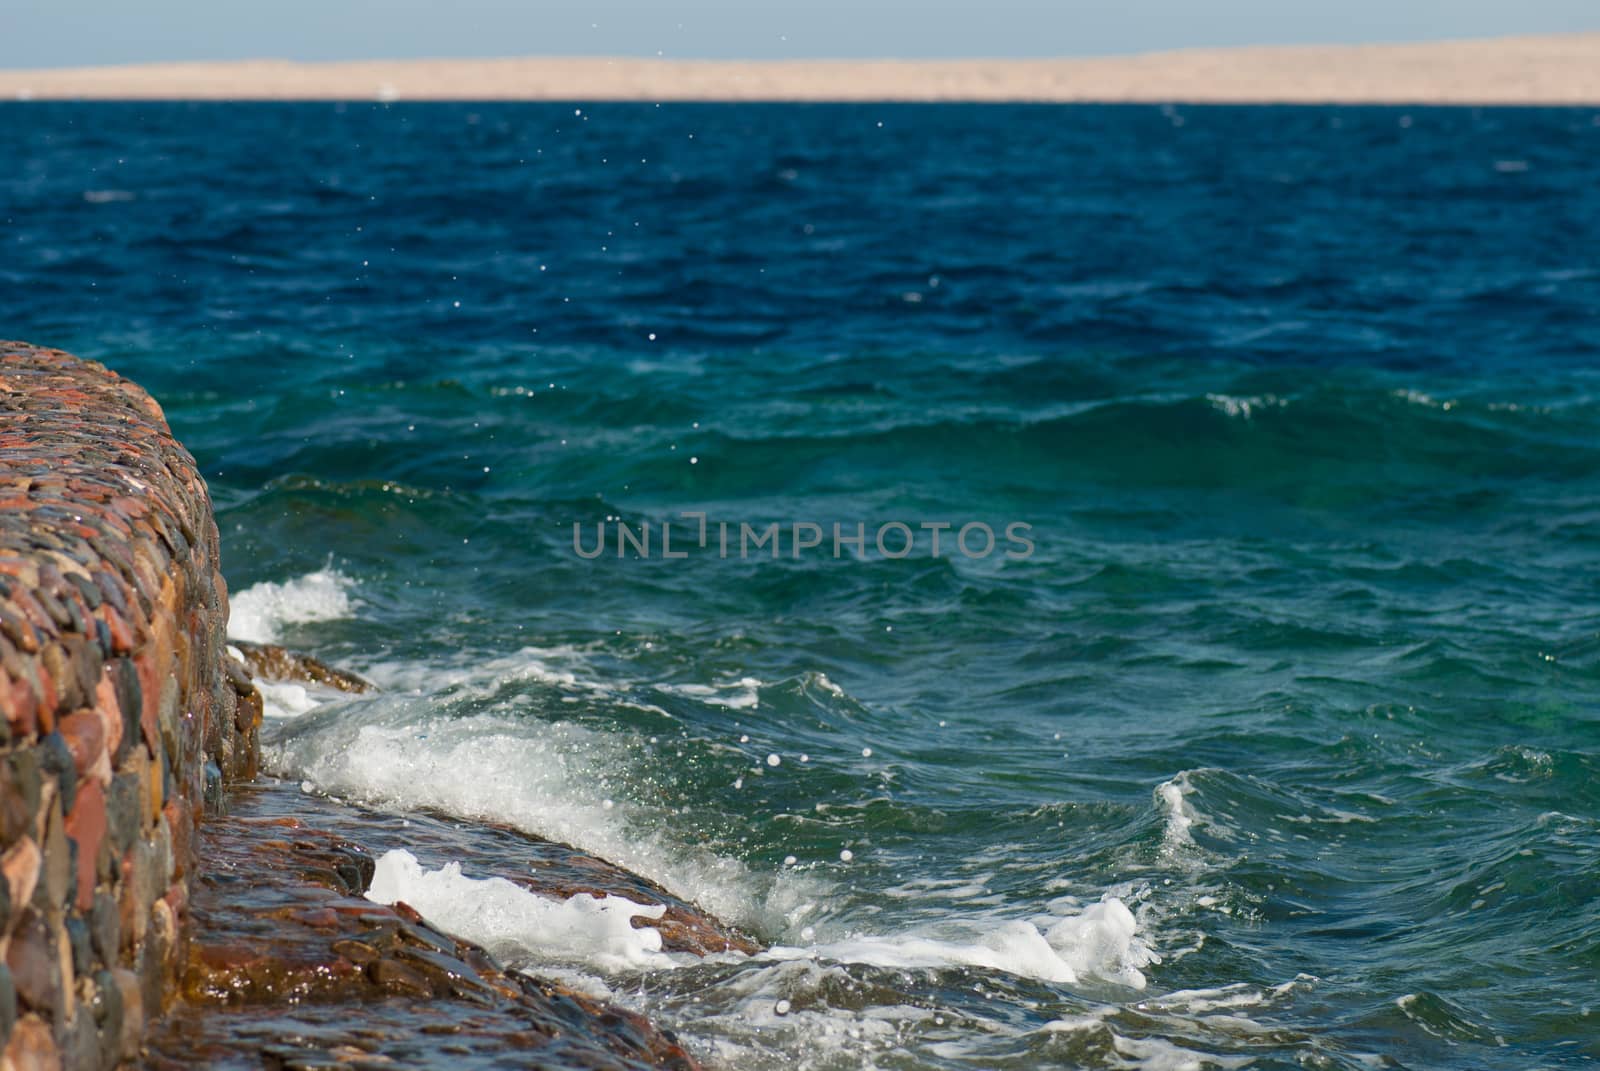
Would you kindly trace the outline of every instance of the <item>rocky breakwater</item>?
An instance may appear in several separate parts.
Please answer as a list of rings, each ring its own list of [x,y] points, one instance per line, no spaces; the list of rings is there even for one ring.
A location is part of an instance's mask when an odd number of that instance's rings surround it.
[[[504,828],[467,825],[429,814],[390,815],[311,795],[257,774],[263,705],[253,678],[299,681],[359,697],[371,687],[358,677],[280,648],[226,644],[227,601],[209,496],[192,458],[173,438],[159,407],[143,390],[100,365],[23,343],[0,344],[0,1069],[235,1067],[517,1067],[694,1071],[699,1066],[669,1030],[529,970],[504,967],[488,950],[437,930],[406,904],[366,900],[375,869],[374,850],[406,849],[442,859],[465,850],[482,870],[551,898],[618,895],[663,907],[655,927],[666,950],[696,955],[757,952],[757,944],[652,883],[582,852]]]
[[[254,777],[262,707],[247,674],[224,656],[227,601],[209,495],[191,456],[172,436],[160,408],[142,389],[98,364],[21,343],[0,342],[0,867],[0,1059],[9,1067],[109,1068],[138,1052],[145,1025],[176,993],[188,959],[185,929],[199,815],[222,801],[224,781]]]

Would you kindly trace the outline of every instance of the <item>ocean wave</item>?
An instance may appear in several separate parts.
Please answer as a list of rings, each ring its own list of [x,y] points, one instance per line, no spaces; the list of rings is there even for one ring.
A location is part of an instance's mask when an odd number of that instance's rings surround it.
[[[798,869],[759,874],[740,861],[673,834],[672,816],[640,799],[634,769],[647,742],[625,734],[610,734],[571,724],[492,714],[456,716],[434,712],[426,698],[381,695],[375,699],[326,707],[283,724],[263,745],[267,767],[283,776],[304,780],[320,791],[377,805],[436,810],[463,818],[506,823],[531,834],[572,845],[645,876],[728,921],[763,934],[781,934],[817,912],[827,883]]]
[[[955,919],[929,931],[884,935],[856,935],[805,949],[774,948],[766,955],[789,959],[808,958],[898,969],[942,969],[968,967],[999,971],[1025,978],[1070,985],[1095,978],[1141,991],[1147,984],[1142,969],[1162,959],[1141,934],[1133,911],[1118,897],[1107,895],[1103,900],[1073,912],[1033,919],[998,919],[991,917]]]
[[[250,586],[230,597],[228,638],[259,643],[273,643],[281,640],[285,626],[342,619],[352,615],[355,605],[350,593],[355,582],[330,566],[282,583],[265,581]]]
[[[607,480],[651,488],[693,485],[701,494],[794,493],[850,468],[867,473],[889,460],[937,456],[946,477],[1001,472],[1054,486],[1062,479],[1166,487],[1213,488],[1319,495],[1331,503],[1368,497],[1434,493],[1442,481],[1588,478],[1598,460],[1587,416],[1565,420],[1468,399],[1425,405],[1422,393],[1375,389],[1319,390],[1287,395],[1215,391],[1187,396],[1106,398],[1042,408],[966,412],[937,405],[920,414],[885,403],[837,414],[838,428],[819,431],[828,414],[810,413],[806,429],[787,435],[766,415],[766,432],[752,435],[719,420],[681,438],[698,460],[692,475],[675,453],[639,441],[626,463],[606,462]]]

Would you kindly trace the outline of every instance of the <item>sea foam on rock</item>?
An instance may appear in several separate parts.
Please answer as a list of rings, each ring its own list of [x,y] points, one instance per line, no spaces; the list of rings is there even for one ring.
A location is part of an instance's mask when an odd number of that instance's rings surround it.
[[[475,879],[464,875],[459,863],[450,863],[437,870],[426,872],[412,853],[393,849],[378,860],[375,875],[366,896],[379,904],[405,902],[436,923],[503,954],[536,951],[545,959],[598,966],[602,971],[672,966],[672,960],[662,952],[662,937],[654,928],[633,926],[633,919],[659,920],[666,911],[664,905],[644,905],[616,896],[597,897],[583,892],[561,900],[537,895],[504,878]]]

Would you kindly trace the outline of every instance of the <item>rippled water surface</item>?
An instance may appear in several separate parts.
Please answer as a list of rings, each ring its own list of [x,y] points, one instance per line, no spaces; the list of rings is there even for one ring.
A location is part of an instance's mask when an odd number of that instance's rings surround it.
[[[105,360],[153,390],[212,484],[240,636],[282,641],[365,672],[385,688],[376,699],[277,696],[271,763],[315,792],[510,823],[627,864],[759,936],[772,952],[700,963],[659,952],[633,930],[483,895],[469,855],[387,877],[424,884],[438,920],[659,1018],[715,1065],[746,1068],[1581,1068],[1600,1060],[1600,389],[1599,118],[1589,111],[1202,109],[912,106],[24,105],[0,107],[0,332]],[[884,555],[721,558],[714,543],[678,559],[575,555],[572,524],[656,526],[688,510],[733,524],[1029,523],[1033,556]]]

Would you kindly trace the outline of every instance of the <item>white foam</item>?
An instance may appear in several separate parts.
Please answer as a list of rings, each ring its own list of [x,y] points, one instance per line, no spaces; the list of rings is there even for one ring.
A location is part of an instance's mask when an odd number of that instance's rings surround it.
[[[756,708],[759,704],[759,691],[764,682],[752,677],[744,677],[736,680],[718,682],[712,685],[696,684],[659,684],[655,686],[659,691],[694,699],[710,704],[736,710]]]
[[[427,872],[410,852],[395,850],[381,857],[367,898],[386,904],[404,901],[444,930],[487,946],[513,961],[580,963],[601,971],[670,968],[700,961],[697,957],[672,957],[663,952],[658,931],[632,926],[633,918],[660,919],[664,905],[644,905],[616,896],[597,898],[584,894],[560,901],[538,895],[502,878],[477,879],[465,875],[457,861]],[[753,958],[763,961],[855,964],[896,969],[935,969],[975,967],[1053,983],[1076,984],[1085,978],[1096,978],[1142,990],[1147,983],[1141,968],[1161,959],[1139,936],[1136,916],[1119,898],[1109,896],[1085,909],[1058,917],[962,920],[941,927],[892,935],[860,935],[808,947],[777,945]]]
[[[351,616],[353,603],[348,592],[354,582],[331,568],[325,568],[283,583],[263,582],[253,585],[231,596],[228,635],[230,639],[261,643],[278,642],[283,625],[342,619]]]
[[[366,675],[384,690],[488,698],[507,685],[522,682],[542,684],[568,695],[611,697],[621,695],[630,682],[605,679],[595,673],[589,659],[595,647],[560,645],[549,647],[525,646],[518,651],[485,659],[460,656],[454,663],[378,662],[363,669]]]
[[[1282,408],[1288,404],[1286,400],[1275,395],[1239,397],[1221,393],[1208,393],[1205,397],[1214,409],[1229,417],[1248,421],[1252,419],[1256,412],[1266,408]]]
[[[1442,403],[1432,395],[1413,389],[1397,389],[1390,392],[1391,396],[1407,403],[1426,408],[1442,408],[1447,409],[1455,407],[1450,401]]]
[[[262,696],[264,717],[272,719],[296,718],[314,710],[326,700],[325,696],[315,695],[302,684],[290,682],[277,682],[256,678],[253,682],[256,690]]]
[[[811,679],[823,690],[837,698],[848,698],[847,694],[844,689],[834,682],[824,673],[817,672]]]
[[[1141,968],[1161,960],[1139,935],[1135,914],[1118,898],[1109,896],[1077,913],[1033,919],[972,919],[955,921],[939,928],[887,936],[857,936],[804,949],[776,947],[764,955],[780,959],[816,959],[900,969],[918,968],[977,967],[1053,983],[1074,984],[1091,977],[1142,990],[1147,983]]]
[[[564,900],[542,897],[503,878],[475,879],[464,875],[459,864],[452,862],[437,870],[426,872],[412,853],[393,849],[378,860],[367,898],[383,905],[403,901],[436,925],[454,935],[482,945],[508,959],[580,964],[607,972],[675,966],[673,959],[662,951],[662,938],[655,928],[633,926],[633,918],[660,919],[666,909],[661,905],[642,905],[618,896],[600,897],[580,893]]]
[[[628,802],[631,774],[643,742],[629,735],[605,733],[568,723],[494,714],[453,717],[434,714],[426,698],[382,694],[327,719],[305,718],[289,723],[262,747],[268,769],[285,777],[309,780],[321,791],[383,805],[440,810],[459,817],[503,822],[538,836],[569,844],[652,879],[727,921],[767,933],[784,933],[814,911],[825,887],[820,878],[793,870],[767,875],[753,872],[741,862],[675,836],[670,814]]]
[[[1302,973],[1289,981],[1271,987],[1263,987],[1246,983],[1238,983],[1212,988],[1177,990],[1139,1001],[1136,1007],[1141,1012],[1160,1014],[1204,1015],[1215,1012],[1276,1005],[1314,988],[1318,980],[1315,976]]]
[[[1134,1038],[1113,1034],[1112,1043],[1117,1053],[1128,1060],[1140,1071],[1205,1071],[1209,1068],[1236,1069],[1247,1067],[1254,1062],[1250,1057],[1196,1051],[1157,1037]]]
[[[1199,818],[1198,814],[1189,803],[1187,798],[1194,790],[1188,771],[1183,771],[1170,780],[1159,785],[1155,791],[1159,805],[1167,814],[1163,836],[1165,847],[1169,850],[1195,846],[1191,831]]]

